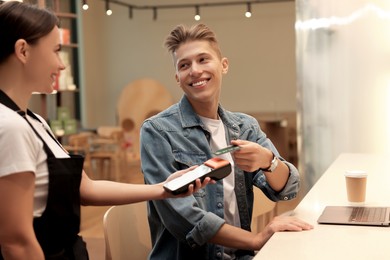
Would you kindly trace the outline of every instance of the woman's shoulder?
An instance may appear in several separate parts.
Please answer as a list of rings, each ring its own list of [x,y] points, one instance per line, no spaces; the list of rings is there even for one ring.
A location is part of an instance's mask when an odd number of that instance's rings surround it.
[[[1,139],[6,140],[14,140],[16,136],[23,139],[27,138],[29,139],[34,138],[34,134],[31,128],[28,124],[24,118],[14,111],[0,104],[0,133]]]
[[[0,128],[4,129],[15,130],[20,128],[24,129],[28,129],[28,125],[24,119],[24,118],[14,111],[0,104]]]

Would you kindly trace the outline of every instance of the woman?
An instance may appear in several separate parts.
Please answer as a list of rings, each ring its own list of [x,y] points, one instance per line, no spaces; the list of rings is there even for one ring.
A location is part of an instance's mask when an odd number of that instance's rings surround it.
[[[140,185],[91,180],[82,170],[83,158],[69,155],[54,138],[46,122],[39,116],[26,109],[33,92],[51,93],[53,84],[59,72],[65,68],[59,56],[61,48],[57,17],[48,11],[23,3],[12,1],[0,5],[0,199],[0,244],[2,256],[7,259],[88,259],[85,244],[78,235],[80,222],[80,205],[114,205],[131,203],[145,200],[160,199],[171,197],[163,188],[163,183],[152,185]],[[206,185],[211,180],[207,178],[202,184],[198,179],[195,185],[191,185],[186,195],[191,194]],[[187,171],[173,173],[167,180],[181,175]]]

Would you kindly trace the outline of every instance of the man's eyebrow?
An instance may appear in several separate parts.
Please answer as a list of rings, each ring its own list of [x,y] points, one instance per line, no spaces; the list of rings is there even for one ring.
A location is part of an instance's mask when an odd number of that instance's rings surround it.
[[[199,57],[207,55],[212,55],[208,52],[201,52],[203,53],[199,53],[194,56],[195,57]],[[191,58],[185,57],[177,61],[180,62],[184,60],[188,60]]]

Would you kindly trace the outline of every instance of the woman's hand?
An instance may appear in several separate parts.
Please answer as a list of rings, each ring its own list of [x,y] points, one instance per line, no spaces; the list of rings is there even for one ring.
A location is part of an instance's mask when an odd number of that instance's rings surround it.
[[[185,197],[191,195],[195,192],[204,187],[209,183],[213,184],[216,182],[209,177],[206,177],[203,181],[202,183],[200,179],[196,179],[195,186],[194,184],[190,184],[186,193],[182,193],[177,195],[173,195],[173,194],[169,192],[164,190],[164,197],[169,198],[173,197],[176,198]],[[178,171],[172,174],[167,178],[165,182],[161,183],[162,185],[185,174],[188,172],[193,170],[199,166],[193,166],[187,169]]]

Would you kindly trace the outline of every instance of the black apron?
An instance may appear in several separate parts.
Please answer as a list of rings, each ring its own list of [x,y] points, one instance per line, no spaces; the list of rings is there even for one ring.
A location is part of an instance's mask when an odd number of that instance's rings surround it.
[[[56,260],[85,260],[89,259],[85,243],[78,234],[80,230],[80,187],[84,158],[78,155],[70,155],[72,158],[56,158],[48,146],[26,118],[25,112],[20,110],[18,106],[3,92],[0,89],[0,102],[24,117],[35,133],[43,141],[43,147],[47,155],[47,162],[49,175],[48,198],[46,207],[41,217],[34,218],[33,222],[35,234],[42,248],[45,255],[45,259]],[[36,120],[41,121],[28,109],[27,113]],[[58,142],[51,133],[47,131],[50,136],[58,143]],[[1,255],[0,253],[0,259],[3,259]]]

